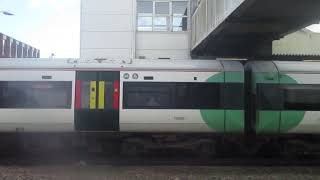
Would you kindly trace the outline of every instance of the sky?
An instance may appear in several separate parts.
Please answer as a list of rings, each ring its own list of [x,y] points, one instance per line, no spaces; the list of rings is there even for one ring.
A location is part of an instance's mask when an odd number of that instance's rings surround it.
[[[28,44],[41,50],[41,58],[48,58],[53,52],[56,58],[78,58],[80,49],[80,0],[0,0],[0,11],[7,11],[16,15],[13,16],[7,16],[0,14],[0,32],[1,32],[18,40]]]
[[[80,0],[0,0],[0,11],[7,11],[16,15],[13,16],[7,16],[0,14],[0,32],[10,36],[18,40],[28,44],[41,50],[41,58],[48,58],[53,52],[56,58],[78,58],[80,49]],[[309,29],[316,32],[320,32],[320,25],[313,25]]]

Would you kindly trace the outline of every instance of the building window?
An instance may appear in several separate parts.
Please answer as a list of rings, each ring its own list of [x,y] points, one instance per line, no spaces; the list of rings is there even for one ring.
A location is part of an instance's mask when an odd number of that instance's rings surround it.
[[[152,31],[152,27],[153,25],[152,21],[152,17],[139,17],[138,20],[138,30],[141,31]]]
[[[138,23],[137,21],[138,26],[138,30],[141,31],[152,31],[153,21],[152,23],[153,11],[153,2],[149,1],[138,1],[137,4],[137,12],[139,16],[138,17]]]
[[[169,2],[155,2],[155,14],[158,15],[169,15],[170,13],[170,9]]]
[[[171,31],[173,32],[186,31],[188,30],[188,1],[180,0],[157,1],[149,0],[137,0],[137,31]]]
[[[138,1],[137,4],[137,11],[139,14],[150,15],[152,16],[153,12],[153,2],[151,1]]]
[[[158,17],[154,17],[154,31],[168,31],[169,29],[169,18],[165,16],[159,16],[161,17],[156,16]]]

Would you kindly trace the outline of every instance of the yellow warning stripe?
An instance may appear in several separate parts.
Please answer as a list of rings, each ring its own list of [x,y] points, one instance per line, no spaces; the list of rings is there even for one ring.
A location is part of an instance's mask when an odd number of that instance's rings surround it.
[[[96,85],[97,87],[96,81],[90,81],[90,99],[89,108],[92,109],[96,109],[96,95],[97,89]]]
[[[105,107],[105,82],[103,81],[99,81],[99,98],[98,105],[98,109],[104,109]]]

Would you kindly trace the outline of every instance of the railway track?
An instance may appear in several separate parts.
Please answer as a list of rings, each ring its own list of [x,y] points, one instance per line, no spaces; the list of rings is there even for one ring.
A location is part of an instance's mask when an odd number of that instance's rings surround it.
[[[0,152],[0,165],[51,165],[72,164],[76,164],[80,166],[91,165],[100,165],[123,166],[320,166],[320,155],[308,155],[292,157],[283,156],[265,157],[258,156],[234,155],[211,157],[201,157],[192,152],[175,151],[167,152],[162,152],[146,153],[141,155],[129,156],[114,154],[92,153],[82,151],[64,151],[28,152],[21,151],[17,152]]]

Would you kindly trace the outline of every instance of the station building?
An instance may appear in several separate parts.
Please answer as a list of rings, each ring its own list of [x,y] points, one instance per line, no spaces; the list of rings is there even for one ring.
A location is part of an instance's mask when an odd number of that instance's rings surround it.
[[[270,9],[274,8],[277,1],[273,0],[264,5],[262,1],[252,0],[81,0],[81,39],[80,58],[128,59],[187,59],[198,58],[194,55],[212,56],[211,52],[221,56],[230,55],[233,57],[247,57],[252,52],[257,52],[262,54],[266,54],[280,51],[274,48],[279,48],[283,49],[280,42],[272,43],[274,38],[286,44],[287,39],[281,39],[289,31],[296,31],[299,26],[301,30],[301,24],[310,24],[311,20],[307,22],[305,16],[316,17],[320,14],[308,0],[301,4],[301,0],[292,0],[291,2],[298,5],[300,2],[301,14],[296,15],[297,19],[294,21],[287,20],[289,14],[297,11],[289,7],[285,10],[281,10],[286,2],[276,4],[280,8],[272,13],[265,13]],[[283,21],[289,23],[275,24],[280,16]],[[271,20],[265,24],[261,24],[263,18]],[[267,45],[260,43],[262,39],[267,39]],[[255,19],[248,19],[247,16],[258,17]],[[251,36],[256,34],[256,38]]]
[[[106,58],[129,59],[133,58],[142,59],[190,59],[189,10],[189,1],[185,0],[169,0],[163,1],[141,0],[82,0],[81,7],[81,51],[80,49],[81,58]]]

